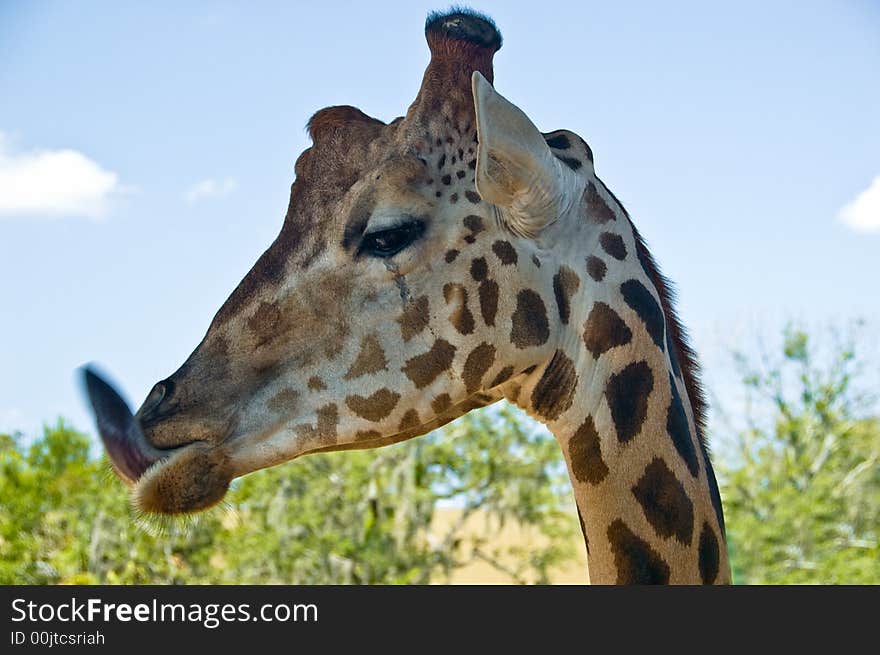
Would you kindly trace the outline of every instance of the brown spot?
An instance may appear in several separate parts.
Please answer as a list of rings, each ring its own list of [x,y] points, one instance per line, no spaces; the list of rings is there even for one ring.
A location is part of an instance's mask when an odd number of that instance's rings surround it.
[[[724,534],[725,528],[722,504],[720,492],[707,448],[702,448],[707,475],[707,480],[709,485],[710,497],[722,535]]]
[[[463,225],[470,230],[473,235],[475,235],[485,230],[485,229],[482,217],[475,215],[468,215],[463,220]]]
[[[505,382],[511,378],[514,372],[514,366],[507,366],[500,371],[489,385],[489,388],[493,388]]]
[[[508,241],[498,240],[493,243],[492,249],[503,265],[513,265],[517,263],[518,259],[517,251],[515,249]]]
[[[670,404],[667,410],[667,432],[673,442],[676,450],[685,462],[692,475],[697,478],[699,471],[699,462],[694,441],[691,435],[689,424],[682,400],[674,380],[670,374],[671,397]]]
[[[421,423],[418,413],[415,409],[408,409],[401,419],[398,429],[400,432],[420,425]]]
[[[465,193],[466,198],[473,204],[478,204],[481,202],[481,198],[478,193],[470,190],[466,190]],[[475,168],[475,160],[471,162],[469,164],[469,168]]]
[[[473,349],[467,358],[463,369],[462,378],[465,384],[466,390],[469,394],[474,392],[480,388],[483,377],[495,361],[495,347],[487,343],[482,343]]]
[[[591,255],[587,259],[587,271],[591,278],[598,282],[603,280],[607,270],[606,264],[600,258]]]
[[[455,249],[451,249],[445,253],[445,258],[446,263],[452,263],[457,257],[461,252]]]
[[[665,322],[662,309],[653,295],[642,283],[635,279],[630,279],[621,285],[620,290],[627,305],[634,310],[644,323],[648,332],[655,344],[662,349],[664,342],[664,328]]]
[[[537,255],[533,254],[531,258],[531,259],[533,263],[537,268],[541,268],[541,262]]]
[[[618,260],[622,260],[627,256],[627,251],[623,240],[621,236],[617,234],[609,232],[603,232],[599,237],[600,244],[604,251],[613,257]]]
[[[452,401],[450,395],[447,393],[443,393],[434,398],[432,402],[432,410],[437,414],[441,414],[443,413],[452,406]]]
[[[609,470],[602,457],[600,445],[600,438],[596,430],[592,416],[588,415],[584,422],[572,436],[568,444],[572,473],[579,482],[585,483],[598,484],[602,482],[608,474]]]
[[[495,317],[497,312],[499,293],[499,288],[497,283],[492,280],[485,280],[480,283],[478,291],[481,313],[484,323],[488,326],[494,326]]]
[[[698,563],[702,581],[705,584],[713,584],[717,577],[719,570],[720,558],[719,545],[717,537],[708,522],[704,522],[700,536],[698,554],[699,559]]]
[[[549,339],[549,325],[545,306],[539,295],[531,289],[523,289],[517,293],[517,305],[512,317],[512,328],[510,337],[511,341],[519,349],[542,345]]]
[[[458,193],[452,193],[450,197],[449,198],[450,203],[453,204],[457,203],[459,197]]]
[[[666,538],[673,536],[684,545],[690,545],[693,536],[694,520],[693,504],[684,487],[662,459],[655,457],[646,468],[642,476],[632,490],[634,495],[642,507],[647,519],[659,536]]]
[[[412,337],[418,334],[427,327],[429,320],[429,308],[427,295],[421,297],[407,304],[402,315],[397,320],[401,328],[401,332],[404,342],[408,342]]]
[[[355,379],[364,375],[373,373],[386,369],[387,363],[384,351],[378,339],[375,335],[368,335],[362,339],[359,354],[349,370],[344,377],[345,381]]]
[[[639,537],[620,519],[615,519],[608,528],[607,533],[617,570],[617,584],[668,584],[670,576],[670,567],[648,543]]]
[[[618,373],[610,376],[606,385],[605,394],[620,442],[628,442],[640,432],[647,415],[648,403],[648,398],[654,386],[652,372],[646,361],[641,361],[631,363]]]
[[[696,354],[688,343],[686,335],[673,307],[673,294],[668,282],[660,272],[653,258],[644,243],[636,228],[632,225],[635,242],[636,255],[659,296],[662,309],[666,320],[667,342],[674,369],[678,369],[685,384],[685,394],[689,402],[693,415],[697,440],[703,453],[704,459],[708,463],[708,452],[705,433],[706,411],[707,406],[699,375],[700,369]],[[719,518],[723,535],[723,518],[720,511],[720,497],[717,492],[717,485],[713,476],[709,476],[710,488]]]
[[[308,381],[307,384],[309,390],[316,391],[326,390],[326,384],[322,381],[320,377],[316,376],[311,376]]]
[[[465,414],[475,409],[481,408],[495,401],[496,399],[481,393],[476,393],[456,405],[456,416]]]
[[[468,306],[468,294],[466,289],[463,285],[456,283],[447,283],[443,289],[444,298],[447,304],[452,304],[454,307],[452,312],[449,316],[450,323],[455,327],[457,331],[464,335],[472,333],[475,327],[475,320]]]
[[[438,339],[428,352],[410,358],[402,368],[402,370],[418,389],[423,388],[435,380],[440,374],[449,369],[452,363],[456,349],[453,345],[442,339]]]
[[[275,303],[260,302],[260,303],[253,315],[247,319],[246,323],[248,328],[254,337],[256,347],[262,346],[270,342],[279,332],[283,330],[283,314]]]
[[[448,174],[441,176],[441,182],[445,185],[450,185],[451,183],[451,176]]]
[[[553,279],[553,283],[554,293],[561,322],[566,325],[569,321],[571,310],[571,298],[580,286],[580,279],[574,271],[565,266],[561,266],[559,270]]]
[[[273,343],[279,346],[277,353],[266,353],[277,356],[288,355],[294,353],[304,362],[310,362],[320,355],[332,359],[342,352],[349,338],[352,316],[346,309],[355,280],[348,271],[333,270],[313,274],[289,291],[280,306],[282,321],[274,330]],[[270,365],[278,361],[265,362]]]
[[[626,345],[631,341],[632,333],[630,329],[616,311],[604,302],[596,302],[593,307],[584,325],[583,341],[586,347],[593,357],[597,358],[612,348],[618,346]]]
[[[570,141],[565,133],[560,133],[554,136],[544,136],[548,146],[554,149],[560,149],[564,150],[570,148]]]
[[[357,395],[351,395],[346,398],[346,405],[357,415],[370,421],[377,422],[387,417],[393,410],[397,404],[400,398],[400,394],[391,391],[383,387],[367,398]]]
[[[480,257],[472,260],[470,270],[472,278],[476,281],[480,281],[486,278],[488,271],[488,267],[485,258]]]
[[[584,197],[585,197],[587,212],[588,217],[597,223],[603,224],[616,219],[615,214],[598,192],[596,187],[591,181],[587,186]]]
[[[564,412],[571,407],[576,390],[578,378],[574,364],[571,359],[561,351],[557,350],[533,390],[531,400],[533,410],[548,421],[552,421],[556,419]]]
[[[382,436],[381,433],[375,430],[358,430],[355,435],[355,441],[362,441],[378,439]]]
[[[278,413],[287,413],[292,412],[299,396],[298,392],[292,389],[282,389],[268,401],[267,406],[271,411]]]
[[[554,153],[556,157],[573,171],[577,171],[582,165],[581,161],[572,157],[565,156]]]
[[[315,439],[321,441],[328,441],[335,440],[336,436],[336,429],[338,422],[338,407],[334,404],[328,404],[318,409],[316,413],[317,417],[316,425],[304,424],[299,425],[294,428],[297,436],[309,439]]]

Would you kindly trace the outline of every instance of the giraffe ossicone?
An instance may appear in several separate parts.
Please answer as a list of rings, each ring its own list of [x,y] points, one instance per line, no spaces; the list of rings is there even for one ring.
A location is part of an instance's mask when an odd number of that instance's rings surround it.
[[[199,511],[221,500],[233,478],[314,452],[384,446],[423,434],[477,408],[506,397],[549,426],[565,454],[587,548],[591,581],[602,583],[716,583],[730,581],[720,500],[702,432],[704,407],[694,358],[672,309],[668,287],[623,207],[595,174],[592,151],[581,137],[566,130],[541,134],[524,112],[494,89],[492,58],[502,39],[491,20],[471,11],[429,15],[425,30],[431,56],[420,90],[405,116],[386,124],[348,105],[322,109],[308,121],[312,145],[298,158],[286,217],[281,232],[218,311],[200,344],[177,371],[157,385],[134,416],[115,391],[92,371],[86,371],[86,386],[109,457],[143,512],[171,514]]]

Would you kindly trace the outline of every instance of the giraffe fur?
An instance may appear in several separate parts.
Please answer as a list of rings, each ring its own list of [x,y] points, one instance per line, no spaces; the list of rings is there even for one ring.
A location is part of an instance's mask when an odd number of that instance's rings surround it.
[[[280,233],[219,310],[200,344],[174,374],[159,382],[125,429],[101,431],[112,458],[142,511],[169,514],[195,512],[220,501],[233,478],[316,452],[377,447],[419,436],[474,409],[506,398],[549,426],[564,453],[588,553],[589,577],[593,583],[726,583],[730,578],[720,501],[704,435],[704,404],[695,359],[673,310],[671,293],[625,209],[596,175],[592,151],[583,138],[565,129],[541,134],[525,113],[495,90],[492,58],[502,39],[492,21],[471,11],[429,15],[425,33],[432,56],[417,96],[405,115],[386,124],[349,105],[323,108],[308,121],[312,144],[297,160],[288,210]]]

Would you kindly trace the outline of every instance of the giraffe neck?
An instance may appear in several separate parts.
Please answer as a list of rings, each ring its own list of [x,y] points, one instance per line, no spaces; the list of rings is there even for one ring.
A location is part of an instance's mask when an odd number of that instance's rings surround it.
[[[615,433],[613,416],[606,398],[606,388],[621,379],[597,370],[592,376],[592,385],[574,398],[572,411],[565,418],[547,423],[565,456],[587,553],[590,581],[595,584],[648,583],[696,584],[728,581],[726,555],[707,480],[707,469],[701,453],[696,456],[699,462],[698,476],[694,476],[674,461],[680,457],[666,430],[648,428],[623,443]],[[665,427],[668,407],[675,402],[668,377],[656,382],[646,409],[646,424],[661,421]],[[555,378],[553,361],[544,371]]]
[[[517,403],[548,426],[564,452],[586,546],[590,580],[596,584],[635,583],[695,584],[729,582],[729,570],[716,483],[708,456],[698,437],[697,424],[679,359],[682,355],[669,333],[674,317],[646,267],[637,234],[625,214],[600,233],[581,228],[584,235],[554,279],[559,317],[565,328],[551,359],[531,373],[516,396]],[[589,271],[580,284],[566,283],[567,271],[585,270]],[[585,251],[604,255],[584,258],[584,239],[595,240]]]

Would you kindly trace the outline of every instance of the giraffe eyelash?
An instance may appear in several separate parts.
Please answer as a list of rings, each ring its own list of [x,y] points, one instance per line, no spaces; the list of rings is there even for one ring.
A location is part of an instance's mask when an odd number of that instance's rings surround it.
[[[406,248],[418,239],[425,232],[425,225],[424,221],[417,219],[397,226],[373,231],[363,235],[358,251],[358,255],[365,254],[380,258],[387,258],[392,257]]]

